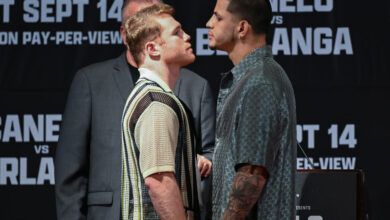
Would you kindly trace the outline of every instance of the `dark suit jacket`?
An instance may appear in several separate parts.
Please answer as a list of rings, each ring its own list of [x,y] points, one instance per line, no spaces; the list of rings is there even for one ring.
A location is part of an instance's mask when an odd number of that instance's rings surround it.
[[[69,220],[84,219],[102,219],[119,220],[120,216],[121,184],[121,119],[125,102],[134,85],[124,53],[120,57],[88,66],[78,71],[72,83],[63,117],[58,145],[56,150],[55,167],[55,186],[57,213],[58,220],[65,219]],[[215,113],[215,106],[211,91],[207,81],[189,70],[183,69],[174,89],[175,94],[180,98],[191,111],[194,118],[195,131],[198,139],[203,145],[196,150],[211,159],[214,145]]]

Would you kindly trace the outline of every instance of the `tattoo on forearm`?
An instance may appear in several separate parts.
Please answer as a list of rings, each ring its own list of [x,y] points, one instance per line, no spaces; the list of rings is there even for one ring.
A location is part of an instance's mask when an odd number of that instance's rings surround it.
[[[245,217],[251,209],[258,199],[261,193],[263,187],[265,183],[265,178],[257,173],[253,173],[252,166],[246,166],[241,168],[239,172],[237,172],[230,196],[229,203],[226,211],[225,212],[224,219],[244,219]]]

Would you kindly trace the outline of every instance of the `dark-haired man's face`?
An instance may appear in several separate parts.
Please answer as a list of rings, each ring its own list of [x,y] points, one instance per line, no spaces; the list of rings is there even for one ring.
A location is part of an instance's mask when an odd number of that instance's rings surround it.
[[[209,40],[210,38],[209,47],[215,49],[223,50],[229,52],[233,48],[235,39],[235,26],[236,24],[232,14],[227,10],[229,4],[229,0],[217,0],[213,15],[209,20],[206,25],[210,29],[209,34]]]

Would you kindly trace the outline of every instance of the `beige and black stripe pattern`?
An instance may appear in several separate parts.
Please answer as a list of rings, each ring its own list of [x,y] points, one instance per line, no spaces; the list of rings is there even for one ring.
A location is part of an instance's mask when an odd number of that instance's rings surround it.
[[[186,113],[181,103],[173,93],[164,91],[157,83],[149,80],[140,80],[137,84],[127,100],[122,118],[122,193],[121,212],[122,220],[135,219],[159,219],[154,209],[143,179],[140,169],[139,162],[139,151],[134,138],[134,130],[139,117],[146,108],[153,102],[158,102],[166,104],[174,110],[178,117],[180,126],[175,158],[175,176],[181,192],[184,208],[195,212],[198,208],[197,191],[195,176],[195,170],[193,146],[189,123]]]

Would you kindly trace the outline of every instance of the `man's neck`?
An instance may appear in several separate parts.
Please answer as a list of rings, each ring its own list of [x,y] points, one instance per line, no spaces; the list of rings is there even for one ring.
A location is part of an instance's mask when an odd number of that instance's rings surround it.
[[[256,49],[266,45],[266,42],[265,37],[260,37],[262,38],[256,38],[245,40],[237,41],[235,45],[232,50],[228,53],[229,59],[233,62],[234,66],[235,66],[250,53]]]
[[[161,62],[146,62],[140,66],[143,68],[146,68],[157,73],[160,77],[170,88],[173,92],[178,76],[179,78],[181,67],[176,65],[167,65]]]

